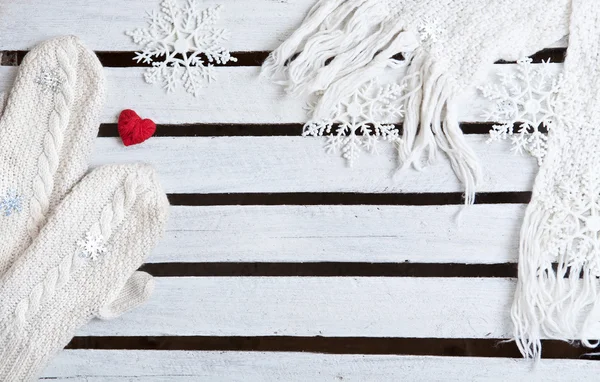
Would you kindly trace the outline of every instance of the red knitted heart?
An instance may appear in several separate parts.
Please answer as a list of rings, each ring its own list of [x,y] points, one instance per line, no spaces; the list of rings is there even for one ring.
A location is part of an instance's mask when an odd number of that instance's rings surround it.
[[[127,146],[138,144],[143,142],[152,136],[156,130],[156,125],[151,119],[141,119],[135,111],[128,109],[121,111],[118,121],[118,130],[124,145]]]

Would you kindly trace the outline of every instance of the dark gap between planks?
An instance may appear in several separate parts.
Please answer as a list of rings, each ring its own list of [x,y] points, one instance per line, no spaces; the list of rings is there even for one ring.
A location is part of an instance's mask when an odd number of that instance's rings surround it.
[[[220,194],[167,194],[171,205],[180,206],[217,206],[260,205],[296,205],[300,206],[313,205],[392,205],[413,206],[460,205],[464,204],[463,193],[409,193],[387,194],[357,193],[242,193]],[[531,197],[531,192],[484,192],[476,194],[475,204],[528,204]]]
[[[518,263],[472,264],[448,263],[411,263],[407,260],[405,262],[383,263],[351,262],[307,262],[301,263],[229,262],[173,263],[148,263],[139,268],[155,277],[308,277],[407,277],[430,278],[517,278],[518,272]],[[556,272],[559,264],[553,263],[552,268]],[[571,272],[567,271],[564,277],[568,278]],[[579,276],[583,279],[583,270]]]
[[[259,336],[254,337],[180,336],[170,336],[110,337],[74,337],[65,349],[139,350],[221,351],[293,352],[305,352],[329,354],[405,355],[420,356],[483,357],[508,358],[522,358],[514,342],[504,342],[498,339],[467,339],[419,338],[325,337]],[[544,340],[542,358],[549,359],[598,359],[598,357],[583,356],[595,350],[560,341]]]
[[[125,51],[99,51],[95,53],[104,67],[147,67],[152,64],[134,61],[135,52]],[[238,59],[235,62],[231,61],[224,65],[214,65],[217,66],[235,67],[246,66],[261,66],[264,61],[271,52],[265,51],[244,51],[242,52],[231,52],[232,56]],[[549,61],[555,63],[559,63],[564,62],[566,52],[566,48],[549,48],[538,52],[531,56],[534,63],[540,63],[543,61]],[[15,51],[1,51],[2,57],[0,65],[7,66],[14,66],[19,65],[28,51],[20,50]],[[516,62],[510,61],[498,61],[497,64],[510,64]],[[393,57],[399,60],[403,60],[403,56],[400,55]]]
[[[413,277],[436,278],[440,277],[463,278],[517,278],[517,263],[489,264],[454,264],[432,263],[364,263],[356,262],[352,263],[344,262],[308,262],[306,263],[151,263],[145,264],[139,269],[157,277],[231,277],[235,276],[244,277]]]
[[[120,68],[127,67],[149,67],[153,65],[141,62],[134,61],[136,53],[129,51],[95,51],[96,55],[101,63],[105,67],[116,67]],[[253,51],[249,52],[231,52],[231,55],[238,59],[235,62],[231,61],[224,65],[220,64],[214,64],[214,66],[239,67],[242,66],[261,66],[264,61],[271,52],[265,51]],[[0,66],[17,66],[21,64],[28,51],[22,50],[14,51],[0,51],[2,58],[0,62]],[[156,63],[161,60],[157,58]]]
[[[301,136],[303,131],[303,124],[299,123],[291,123],[287,124],[158,124],[154,137],[242,137],[287,136]],[[494,123],[492,122],[461,123],[460,126],[464,134],[469,135],[480,134],[488,134],[493,129]],[[106,123],[100,125],[98,137],[119,137],[118,130],[116,122],[112,124]],[[545,126],[539,126],[538,129],[543,133],[547,132]],[[402,124],[395,124],[397,129],[402,133]],[[356,135],[362,135],[358,131]],[[516,126],[514,130],[519,130]]]

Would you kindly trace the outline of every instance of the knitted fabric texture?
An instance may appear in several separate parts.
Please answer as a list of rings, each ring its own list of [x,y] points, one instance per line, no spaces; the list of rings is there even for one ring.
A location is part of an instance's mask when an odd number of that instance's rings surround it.
[[[17,255],[21,253],[37,235],[49,212],[85,173],[93,141],[97,135],[99,113],[104,99],[104,79],[101,66],[94,53],[86,49],[75,37],[62,37],[45,42],[31,51],[24,59],[0,120],[0,239],[0,275],[6,271]]]
[[[398,67],[398,61],[394,56],[405,53],[405,79],[408,85],[402,136],[398,151],[402,169],[411,166],[417,169],[436,161],[439,149],[447,155],[457,176],[465,185],[465,203],[473,203],[477,184],[481,179],[481,170],[475,154],[466,142],[458,124],[456,101],[462,90],[472,84],[476,78],[483,75],[487,66],[499,59],[514,60],[533,53],[558,40],[568,33],[569,0],[546,0],[518,3],[507,0],[320,0],[311,10],[298,30],[268,57],[262,71],[284,86],[292,94],[323,93],[312,119],[328,119],[336,104],[363,84],[378,76],[388,67]]]
[[[113,318],[132,306],[131,301],[144,302],[152,289],[152,278],[144,273],[136,271],[163,232],[169,203],[158,182],[155,172],[145,164],[106,166],[95,170],[84,178],[59,205],[30,247],[21,255],[0,282],[0,381],[21,381],[33,379],[44,367],[53,354],[65,346],[80,327],[94,317]]]
[[[600,91],[600,73],[598,65],[600,58],[600,41],[598,37],[598,26],[600,22],[600,10],[596,2],[587,0],[573,0],[572,5],[571,31],[564,72],[565,82],[556,100],[562,117],[551,131],[547,155],[536,179],[532,196],[521,231],[518,282],[512,310],[515,340],[524,356],[538,359],[541,355],[541,339],[580,340],[587,347],[598,346],[591,340],[598,337],[600,326],[600,151],[600,129],[597,125],[600,115],[600,103],[597,96]]]
[[[10,95],[3,98],[0,112],[0,274],[0,381],[21,381],[33,379],[54,353],[67,343],[77,328],[93,317],[108,319],[116,317],[147,300],[152,290],[153,278],[144,272],[135,272],[163,230],[168,202],[157,181],[155,172],[146,165],[108,166],[97,170],[79,182],[86,170],[93,140],[97,136],[98,118],[104,96],[103,70],[94,53],[88,50],[74,37],[62,37],[44,43],[34,49],[25,57]]]

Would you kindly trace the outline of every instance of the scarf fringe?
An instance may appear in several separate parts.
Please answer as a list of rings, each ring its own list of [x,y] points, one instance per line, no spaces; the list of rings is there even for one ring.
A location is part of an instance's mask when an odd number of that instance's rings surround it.
[[[519,349],[524,357],[539,360],[541,356],[541,339],[546,338],[572,342],[577,338],[584,346],[592,348],[599,345],[591,340],[597,336],[600,317],[600,305],[597,300],[600,295],[600,284],[598,278],[585,267],[570,266],[565,258],[559,259],[555,270],[551,268],[542,268],[548,261],[540,245],[545,241],[545,227],[551,215],[537,203],[529,205],[521,231],[518,279],[511,315],[514,326],[514,338]]]
[[[447,156],[455,173],[465,188],[465,205],[473,204],[478,181],[482,178],[481,169],[476,155],[468,144],[460,128],[456,111],[455,98],[457,91],[457,87],[452,79],[446,75],[422,48],[417,48],[408,60],[408,65],[405,79],[408,87],[408,94],[405,104],[405,116],[403,126],[402,144],[398,147],[398,152],[402,170],[410,166],[419,171],[423,170],[422,158],[426,156],[425,165],[432,165],[436,163],[438,149],[442,150]]]
[[[263,74],[285,87],[288,93],[298,96],[323,93],[315,108],[312,118],[317,120],[330,118],[337,104],[364,84],[382,74],[385,68],[399,66],[399,61],[393,58],[396,54],[409,52],[406,62],[407,70],[405,79],[408,93],[405,99],[405,115],[402,141],[398,146],[399,170],[411,167],[421,171],[424,167],[421,157],[426,156],[425,165],[436,163],[438,148],[449,157],[454,172],[465,187],[465,204],[473,204],[477,182],[481,177],[481,171],[475,154],[466,142],[458,123],[454,100],[458,87],[429,56],[420,43],[417,32],[411,30],[386,8],[386,3],[379,0],[320,0],[311,10],[301,26],[277,49],[268,57],[263,66]]]

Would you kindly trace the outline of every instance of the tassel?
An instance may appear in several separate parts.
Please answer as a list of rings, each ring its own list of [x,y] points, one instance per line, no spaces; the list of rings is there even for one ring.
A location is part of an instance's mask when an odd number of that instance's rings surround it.
[[[283,76],[285,69],[285,65],[295,54],[300,52],[300,48],[305,40],[314,33],[316,32],[320,25],[324,22],[326,17],[342,4],[344,3],[344,0],[320,0],[312,7],[302,24],[290,37],[268,56],[262,67],[262,73],[271,78],[276,79]]]
[[[598,278],[589,267],[568,263],[564,255],[560,255],[554,269],[546,257],[548,252],[541,246],[547,242],[551,233],[547,229],[551,213],[547,212],[539,203],[535,202],[529,205],[521,231],[518,280],[511,315],[514,326],[514,338],[519,349],[524,357],[539,360],[541,356],[541,338],[549,338],[572,342],[574,338],[580,339],[585,347],[595,347],[599,344],[590,340],[598,335],[598,325],[600,318],[600,307],[598,303],[600,288]],[[567,254],[570,248],[565,250],[557,249],[559,253]]]
[[[429,165],[435,162],[439,148],[449,157],[453,169],[465,187],[465,204],[473,204],[477,182],[482,174],[475,154],[467,144],[460,129],[453,104],[455,96],[459,89],[429,55],[425,48],[420,44],[418,33],[404,23],[398,15],[391,11],[387,2],[379,0],[320,0],[311,10],[301,26],[279,48],[272,52],[264,64],[262,73],[285,87],[288,93],[299,96],[323,93],[312,114],[312,120],[328,119],[341,101],[365,84],[382,74],[385,68],[401,66],[394,56],[402,52],[408,56],[405,62],[407,91],[402,141],[397,146],[401,170],[410,167],[423,170],[422,157],[427,156],[425,164]]]
[[[342,99],[353,92],[365,83],[375,78],[382,73],[385,68],[397,64],[397,60],[390,58],[403,49],[414,49],[417,43],[414,34],[410,32],[400,32],[394,39],[387,48],[374,58],[366,65],[360,69],[355,70],[338,80],[332,83],[324,92],[315,109],[313,117],[314,119],[326,118],[329,114]]]
[[[536,205],[529,204],[521,230],[521,238],[519,254],[519,265],[517,286],[511,311],[511,315],[514,325],[514,338],[522,355],[527,358],[539,359],[541,355],[541,331],[542,312],[538,312],[538,306],[547,305],[540,302],[540,298],[547,293],[549,298],[552,293],[543,286],[549,283],[550,270],[543,271],[538,275],[539,264],[542,252],[540,247],[542,232],[541,227],[550,216]],[[551,279],[556,280],[556,276]],[[548,297],[546,301],[551,301]]]
[[[327,0],[321,0],[313,8],[298,30],[276,50],[272,52],[263,65],[262,74],[285,86],[287,93],[298,96],[310,94],[326,90],[336,82],[344,79],[347,75],[364,73],[365,77],[358,75],[354,77],[360,81],[352,86],[350,90],[354,90],[378,75],[391,62],[394,55],[415,49],[419,44],[415,33],[403,33],[404,26],[393,20],[385,3],[378,0],[348,0],[344,2]]]
[[[421,161],[423,156],[427,156],[426,164],[430,165],[436,162],[438,149],[442,150],[447,156],[455,173],[465,188],[465,204],[469,205],[474,203],[477,184],[482,175],[480,166],[475,153],[467,143],[459,125],[454,98],[458,92],[457,87],[449,77],[444,74],[427,55],[424,50],[418,48],[411,57],[407,72],[407,83],[410,95],[406,98],[402,142],[398,149],[398,153],[401,164],[400,171],[411,166],[419,171],[423,169]]]

